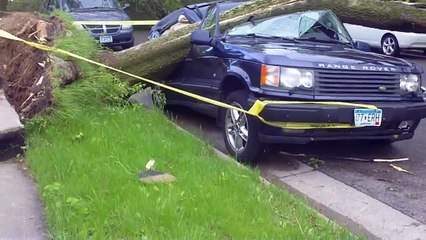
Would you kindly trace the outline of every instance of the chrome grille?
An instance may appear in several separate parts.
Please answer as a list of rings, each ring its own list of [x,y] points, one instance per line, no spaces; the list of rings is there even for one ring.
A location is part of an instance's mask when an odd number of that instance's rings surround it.
[[[316,79],[315,96],[331,96],[354,97],[384,97],[389,96],[393,97],[400,96],[400,74],[391,72],[371,72],[349,71],[321,70],[316,72]]]
[[[112,34],[116,33],[121,30],[121,25],[107,25],[109,26],[101,25],[86,25],[82,26],[86,29],[88,29],[91,33],[96,34],[107,34],[105,33]]]
[[[121,28],[121,26],[119,25],[113,25],[109,26],[110,25],[106,26],[107,32],[107,33],[111,33],[110,34],[118,32]]]

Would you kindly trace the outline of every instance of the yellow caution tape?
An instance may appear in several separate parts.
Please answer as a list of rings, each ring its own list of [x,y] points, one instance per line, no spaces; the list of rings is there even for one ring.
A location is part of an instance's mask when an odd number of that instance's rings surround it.
[[[269,100],[261,101],[257,100],[254,105],[249,111],[252,115],[257,115],[263,110],[265,106],[269,104],[280,105],[288,105],[307,104],[328,105],[341,106],[345,106],[361,108],[369,109],[373,110],[377,110],[377,107],[373,105],[367,104],[361,104],[342,102],[337,102],[329,101],[331,102],[311,101],[279,101]]]
[[[373,105],[342,102],[324,102],[302,101],[263,101],[257,100],[249,110],[245,110],[219,101],[208,98],[189,92],[176,88],[151,80],[136,75],[86,58],[64,50],[24,40],[13,35],[5,31],[0,29],[0,37],[15,41],[19,41],[35,48],[47,51],[54,52],[70,56],[77,59],[85,61],[104,68],[109,69],[160,87],[198,100],[204,102],[223,108],[232,109],[254,116],[264,123],[270,126],[287,129],[303,130],[310,129],[321,129],[358,128],[350,124],[334,123],[307,123],[299,122],[295,123],[287,122],[273,122],[267,121],[259,115],[268,104],[280,105],[301,104],[316,104],[323,105],[346,106],[371,109],[375,110],[377,107]]]
[[[156,20],[138,20],[136,21],[76,21],[73,23],[84,25],[108,25],[106,26],[113,25],[122,25],[131,26],[129,25],[136,26],[151,26],[155,25],[160,21]]]
[[[267,121],[259,115],[268,104],[281,105],[287,105],[310,104],[322,105],[339,106],[347,106],[352,107],[369,109],[376,110],[377,108],[376,106],[368,104],[361,104],[342,102],[329,102],[297,101],[279,101],[267,100],[263,101],[257,100],[249,111],[249,114],[257,117],[264,123],[270,126],[287,129],[299,130],[318,129],[339,129],[356,128],[360,128],[350,124],[340,123],[315,123],[293,122],[275,122]]]

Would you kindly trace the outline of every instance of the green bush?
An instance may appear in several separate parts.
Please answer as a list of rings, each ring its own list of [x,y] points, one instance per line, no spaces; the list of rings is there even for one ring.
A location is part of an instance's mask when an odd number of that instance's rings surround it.
[[[16,0],[12,1],[9,1],[8,6],[8,11],[39,11],[42,5],[43,1],[44,0]]]

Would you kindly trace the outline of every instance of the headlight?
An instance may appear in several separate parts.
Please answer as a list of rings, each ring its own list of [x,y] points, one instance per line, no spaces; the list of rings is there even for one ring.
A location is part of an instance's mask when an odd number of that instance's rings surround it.
[[[307,71],[303,73],[301,74],[303,74],[301,80],[301,84],[306,88],[312,88],[314,85],[314,76],[313,71]]]
[[[281,72],[280,79],[281,85],[285,87],[290,89],[295,88],[301,85],[301,77],[302,79],[301,73],[298,69],[290,68],[283,68]]]
[[[122,29],[132,29],[132,25],[122,25]]]
[[[299,87],[310,88],[314,87],[314,72],[310,70],[301,69],[284,67],[272,66],[262,65],[262,74],[261,81],[262,85],[267,86],[279,87],[283,87],[287,89],[291,89]]]
[[[401,90],[411,92],[417,92],[419,91],[420,83],[420,77],[419,75],[411,74],[402,74],[400,78],[400,86]]]

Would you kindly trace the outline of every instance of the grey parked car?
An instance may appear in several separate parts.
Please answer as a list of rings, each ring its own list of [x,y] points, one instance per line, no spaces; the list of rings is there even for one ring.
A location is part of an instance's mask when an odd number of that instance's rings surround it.
[[[122,6],[115,0],[47,0],[43,6],[47,11],[51,11],[54,9],[59,9],[70,14],[76,21],[126,21],[130,19],[125,10],[129,7],[128,3]],[[129,25],[112,25],[96,24],[97,23],[89,25],[81,25],[80,27],[88,30],[94,38],[100,41],[100,43],[107,47],[120,47],[124,49],[131,48],[134,44],[133,27]]]

